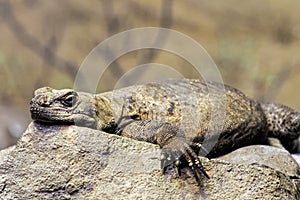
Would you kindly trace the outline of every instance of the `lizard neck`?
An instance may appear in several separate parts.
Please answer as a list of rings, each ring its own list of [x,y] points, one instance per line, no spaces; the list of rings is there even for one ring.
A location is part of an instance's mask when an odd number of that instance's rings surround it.
[[[112,99],[105,95],[95,95],[95,103],[96,117],[98,122],[97,127],[97,129],[102,130],[109,133],[115,133],[117,128],[117,126],[116,121],[114,116],[113,111],[111,100]]]

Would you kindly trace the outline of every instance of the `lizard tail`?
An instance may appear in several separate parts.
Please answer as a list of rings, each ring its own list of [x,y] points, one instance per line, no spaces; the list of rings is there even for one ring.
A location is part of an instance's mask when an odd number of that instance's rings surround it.
[[[261,104],[261,106],[265,114],[267,122],[268,128],[268,136],[271,137],[275,137],[279,139],[284,147],[291,152],[299,152],[300,148],[299,142],[300,134],[300,112],[296,111],[289,107],[278,104],[273,104],[263,103],[265,104]]]

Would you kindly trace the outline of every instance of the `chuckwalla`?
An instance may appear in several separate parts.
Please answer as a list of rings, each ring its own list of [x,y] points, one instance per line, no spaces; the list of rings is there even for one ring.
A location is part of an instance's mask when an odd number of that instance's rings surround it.
[[[286,148],[292,152],[295,148],[295,143],[300,135],[300,113],[286,106],[275,104],[264,104],[251,99],[238,90],[229,86],[214,82],[202,82],[198,80],[183,79],[179,80],[170,80],[131,86],[104,93],[94,94],[79,92],[69,89],[56,90],[49,87],[44,87],[36,90],[30,104],[31,115],[33,120],[44,123],[57,124],[73,124],[92,128],[142,141],[158,144],[162,149],[162,167],[165,171],[167,165],[174,164],[179,174],[182,167],[187,166],[192,170],[197,181],[203,176],[209,177],[203,168],[198,156],[214,157],[224,154],[240,147],[248,145],[265,143],[268,136],[277,137]]]

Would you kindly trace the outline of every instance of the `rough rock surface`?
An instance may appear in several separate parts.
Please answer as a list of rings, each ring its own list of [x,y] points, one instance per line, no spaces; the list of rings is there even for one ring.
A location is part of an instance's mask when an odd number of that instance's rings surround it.
[[[232,163],[216,159],[209,160],[204,158],[202,160],[204,167],[211,178],[209,180],[203,179],[201,187],[197,185],[189,170],[184,170],[181,178],[176,177],[171,168],[164,176],[160,170],[159,149],[156,145],[107,134],[100,131],[74,126],[47,126],[36,124],[31,124],[16,146],[2,154],[0,165],[0,199],[299,199],[299,186],[295,180],[299,179],[265,166]]]
[[[296,160],[299,165],[300,165],[300,153],[296,154],[292,154],[293,158]]]
[[[247,146],[236,150],[223,156],[219,157],[219,159],[238,164],[257,165],[269,167],[276,170],[288,175],[292,177],[299,175],[299,166],[297,162],[287,150],[275,147],[263,145],[250,145],[252,146]]]

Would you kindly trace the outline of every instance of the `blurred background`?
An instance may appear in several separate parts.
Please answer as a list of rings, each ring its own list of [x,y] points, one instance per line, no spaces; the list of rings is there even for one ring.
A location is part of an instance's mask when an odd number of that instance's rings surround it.
[[[206,49],[217,65],[223,78],[224,82],[241,90],[249,96],[261,101],[270,101],[285,104],[300,111],[300,95],[299,91],[300,79],[300,0],[285,1],[279,0],[255,0],[249,1],[229,0],[225,1],[217,0],[212,1],[196,0],[153,0],[149,1],[127,0],[92,0],[88,1],[74,0],[54,1],[30,0],[14,1],[0,0],[0,150],[15,143],[30,122],[29,103],[35,89],[44,86],[50,86],[54,88],[72,88],[77,71],[84,59],[95,46],[112,35],[132,28],[152,26],[170,28],[190,36]],[[193,72],[184,59],[170,53],[153,50],[142,50],[124,55],[114,62],[99,83],[98,92],[113,89],[115,84],[122,75],[135,66],[144,63],[155,62],[171,66],[188,78],[193,78]]]

